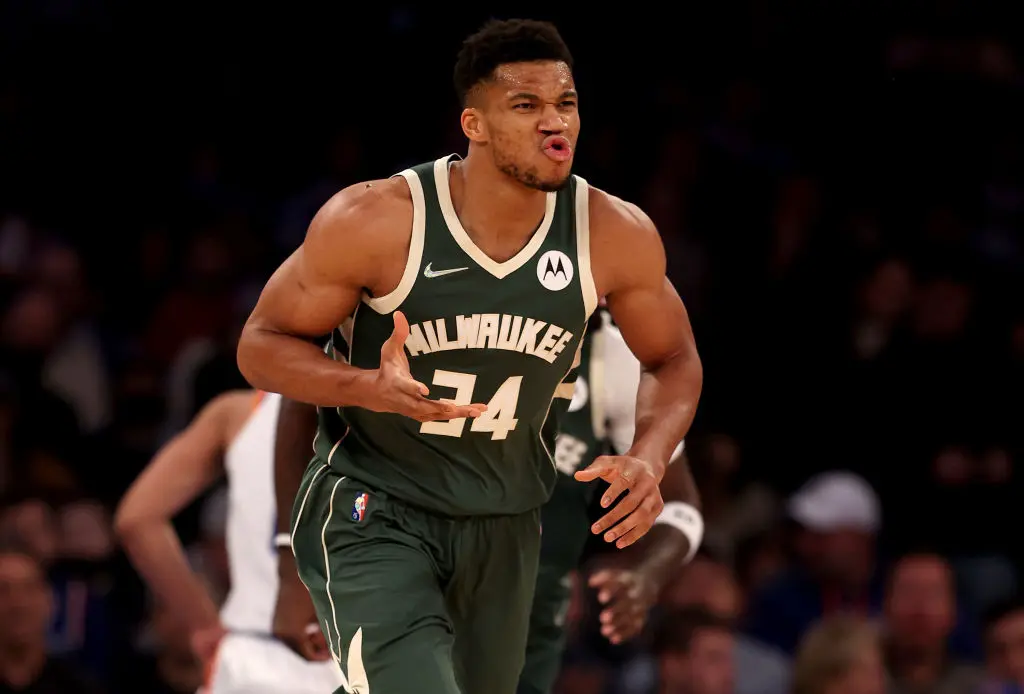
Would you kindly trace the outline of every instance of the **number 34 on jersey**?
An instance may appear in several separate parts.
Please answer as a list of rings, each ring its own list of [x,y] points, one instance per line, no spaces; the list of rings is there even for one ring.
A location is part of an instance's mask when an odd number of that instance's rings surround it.
[[[509,432],[515,430],[518,421],[515,417],[523,376],[509,376],[498,389],[487,404],[487,410],[478,417],[473,419],[469,430],[473,432],[490,433],[492,440],[505,440]],[[455,389],[455,397],[449,400],[454,404],[462,406],[472,404],[477,375],[436,369],[432,381],[433,385]],[[451,420],[426,422],[421,425],[419,433],[453,437],[462,437],[467,418],[457,418]]]

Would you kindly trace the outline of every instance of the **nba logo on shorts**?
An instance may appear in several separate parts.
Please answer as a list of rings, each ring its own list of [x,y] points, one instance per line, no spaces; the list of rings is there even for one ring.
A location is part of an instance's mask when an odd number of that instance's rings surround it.
[[[351,519],[356,522],[361,522],[364,517],[368,500],[368,494],[362,493],[355,498],[351,514]]]

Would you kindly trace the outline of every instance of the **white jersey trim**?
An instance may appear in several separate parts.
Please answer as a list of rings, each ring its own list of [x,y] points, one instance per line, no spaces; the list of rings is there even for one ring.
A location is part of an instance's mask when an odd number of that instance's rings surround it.
[[[598,304],[598,298],[591,267],[589,201],[589,186],[585,179],[576,175],[575,216],[577,243],[577,262],[586,318],[590,317],[596,309]]]
[[[492,259],[475,244],[462,225],[453,205],[449,183],[449,156],[434,161],[434,175],[439,205],[449,231],[462,250],[483,269],[498,279],[503,279],[526,264],[537,252],[544,242],[552,224],[557,200],[556,192],[547,193],[543,220],[527,244],[511,258],[500,263]]]
[[[426,218],[425,198],[421,182],[414,171],[407,169],[396,175],[404,178],[410,189],[413,205],[413,222],[407,262],[401,279],[397,287],[389,293],[380,297],[372,297],[364,293],[362,298],[363,302],[378,313],[384,315],[395,311],[409,295],[415,283],[422,260],[424,245]]]

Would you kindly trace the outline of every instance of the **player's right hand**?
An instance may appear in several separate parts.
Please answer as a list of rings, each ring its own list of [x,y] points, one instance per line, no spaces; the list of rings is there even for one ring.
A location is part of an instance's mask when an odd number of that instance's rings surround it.
[[[372,402],[368,409],[380,412],[391,412],[406,416],[421,422],[436,421],[479,416],[487,409],[485,404],[457,405],[446,399],[436,400],[428,399],[429,391],[426,385],[413,379],[404,346],[410,331],[408,321],[399,310],[393,313],[394,327],[393,333],[381,348],[380,366],[376,372]]]

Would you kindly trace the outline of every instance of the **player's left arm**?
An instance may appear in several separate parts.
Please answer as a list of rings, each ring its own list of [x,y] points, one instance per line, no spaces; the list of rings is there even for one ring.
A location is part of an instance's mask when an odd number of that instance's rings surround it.
[[[625,492],[614,508],[594,525],[594,533],[605,533],[605,539],[620,548],[631,545],[650,530],[665,507],[659,488],[673,453],[683,439],[693,421],[702,386],[703,372],[686,309],[666,275],[665,251],[655,225],[639,208],[593,188],[590,200],[592,269],[597,293],[607,297],[608,307],[627,345],[643,367],[636,398],[635,430],[632,445],[625,455],[600,457],[590,467],[575,474],[583,482],[601,477],[611,484],[601,501],[606,508]],[[689,520],[699,525],[699,498],[691,477],[687,473],[681,499],[691,512]]]

